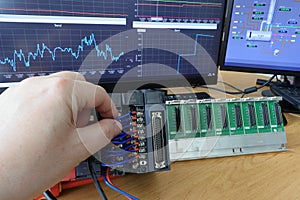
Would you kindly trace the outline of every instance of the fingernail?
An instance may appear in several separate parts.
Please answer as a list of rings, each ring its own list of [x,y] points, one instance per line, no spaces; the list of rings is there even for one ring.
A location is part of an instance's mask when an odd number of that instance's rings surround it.
[[[117,118],[118,116],[118,111],[113,101],[111,99],[111,111],[113,118]]]
[[[115,106],[113,105],[112,113],[114,118],[117,118],[118,116],[118,112]]]

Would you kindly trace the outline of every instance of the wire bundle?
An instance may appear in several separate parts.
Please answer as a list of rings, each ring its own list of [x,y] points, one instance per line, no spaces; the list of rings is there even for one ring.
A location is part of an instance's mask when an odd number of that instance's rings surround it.
[[[117,119],[122,125],[123,129],[118,136],[112,139],[112,144],[108,145],[106,148],[101,151],[102,159],[101,166],[105,169],[102,173],[105,184],[114,190],[118,192],[124,196],[128,199],[133,200],[137,200],[139,199],[123,191],[114,185],[111,181],[109,175],[110,168],[116,167],[120,167],[128,163],[132,164],[137,161],[139,148],[138,136],[135,136],[137,130],[132,127],[138,126],[137,125],[136,111],[132,111],[124,115],[117,118]],[[106,200],[107,198],[99,182],[96,177],[92,164],[93,161],[91,157],[88,161],[89,165],[89,169],[93,179],[95,185],[98,192],[103,200]],[[110,162],[103,163],[104,159]]]
[[[102,171],[103,179],[106,185],[112,189],[116,191],[126,197],[127,199],[132,200],[138,200],[138,198],[134,196],[127,193],[114,185],[110,179],[109,174],[110,168],[106,167],[104,167]],[[88,160],[88,165],[93,181],[100,196],[102,200],[107,200],[107,197],[98,180],[96,176],[96,175],[95,171],[93,167],[94,158],[92,157],[91,156]],[[51,200],[53,199],[48,199]]]
[[[131,200],[138,200],[138,198],[125,192],[114,185],[111,181],[109,175],[109,167],[108,169],[107,167],[106,172],[104,176],[104,180],[105,184],[111,188],[112,189],[120,193],[128,199]]]
[[[137,126],[135,114],[136,114],[135,110],[124,115],[117,118],[118,121],[122,124],[123,128],[119,135],[112,139],[112,145],[109,146],[102,151],[103,159],[101,160],[109,160],[109,163],[102,163],[102,166],[107,167],[115,167],[120,166],[137,161],[138,157],[137,153],[139,150],[138,146],[139,144],[138,140],[138,136],[134,136],[136,131],[136,130],[131,127],[133,127]]]

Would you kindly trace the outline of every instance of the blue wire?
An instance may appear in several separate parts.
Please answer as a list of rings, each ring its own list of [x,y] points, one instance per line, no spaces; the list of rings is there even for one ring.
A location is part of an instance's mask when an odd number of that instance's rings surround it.
[[[118,133],[120,134],[112,139],[113,140],[118,140],[123,138],[124,137],[130,136],[130,135],[124,132],[120,132],[122,133]]]
[[[129,135],[120,135],[116,137],[111,140],[113,142],[114,141],[118,141],[122,140]]]
[[[132,127],[132,125],[130,124],[126,126],[123,126],[123,129],[126,129]]]
[[[107,167],[113,167],[125,164],[132,161],[136,160],[138,158],[133,157],[133,158],[125,160],[121,162],[109,164],[102,163],[102,166]]]
[[[128,134],[123,131],[121,132],[120,132],[118,136],[115,137],[111,140],[118,140],[126,136],[128,136]]]
[[[106,185],[110,187],[112,189],[122,194],[123,195],[128,197],[132,199],[133,200],[139,200],[138,198],[134,196],[129,194],[113,185],[110,184],[107,179],[107,178],[106,174],[104,177],[104,181]]]
[[[136,151],[134,150],[104,150],[102,151],[110,155],[107,156],[116,155],[120,155],[120,156],[129,152],[133,152],[132,153]]]
[[[122,150],[124,151],[105,151],[106,154],[107,152],[107,158],[111,158],[113,156],[123,156],[127,154],[134,153],[134,150],[130,151],[126,151]]]
[[[131,138],[125,139],[127,140],[122,140],[118,141],[112,140],[112,143],[116,145],[120,144],[124,144],[134,139],[130,137]]]
[[[126,147],[122,149],[126,151],[129,150],[129,148],[134,147],[134,144],[131,144]]]
[[[119,142],[119,141],[124,139],[125,137],[130,136],[130,137],[133,141],[134,138],[131,137],[131,134],[133,134],[133,132],[127,132],[129,133],[121,132],[119,135],[112,139],[112,142],[117,141],[115,142]]]
[[[107,154],[109,154],[109,156],[112,154],[125,154],[129,152],[135,152],[135,150],[133,149],[131,150],[129,149],[135,146],[132,144],[128,146],[122,149],[122,148],[115,149],[113,150],[104,149],[101,151]]]
[[[127,135],[132,135],[133,133],[132,131],[126,132]],[[125,133],[125,132],[124,132]]]
[[[119,120],[130,115],[132,113],[130,112],[128,113],[123,115],[116,118],[116,120]]]
[[[124,122],[131,121],[132,120],[130,116],[129,118],[125,119],[120,119],[118,120],[122,125]]]
[[[128,135],[130,135],[134,133],[132,131],[126,132],[122,130],[121,133]]]
[[[123,153],[127,152],[125,149],[117,147],[119,148],[115,149],[105,149],[101,150],[102,152],[109,153],[122,153],[125,152]]]

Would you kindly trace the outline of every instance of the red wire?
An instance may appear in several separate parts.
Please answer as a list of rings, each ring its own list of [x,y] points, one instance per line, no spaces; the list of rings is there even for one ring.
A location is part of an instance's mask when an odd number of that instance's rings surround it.
[[[106,177],[108,182],[112,185],[116,187],[111,181],[109,175],[109,168],[107,168],[106,173]],[[132,199],[125,195],[122,196],[125,196],[128,200],[132,200]]]

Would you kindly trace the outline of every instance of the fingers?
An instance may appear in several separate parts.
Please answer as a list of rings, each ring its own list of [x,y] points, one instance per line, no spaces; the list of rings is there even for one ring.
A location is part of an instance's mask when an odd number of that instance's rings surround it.
[[[62,71],[64,72],[60,72],[49,75],[49,77],[59,77],[66,78],[74,80],[74,85],[72,93],[72,108],[81,111],[88,108],[96,108],[96,110],[100,113],[103,118],[113,118],[117,117],[117,112],[114,104],[109,96],[103,88],[94,84],[86,82],[84,76],[81,74],[76,72],[72,72]]]
[[[87,125],[90,119],[91,111],[91,109],[85,109],[81,111],[80,111],[77,116],[76,123],[77,124],[75,124],[77,128],[79,128],[83,127]]]
[[[109,143],[110,143],[111,139],[119,134],[122,128],[121,124],[117,121],[112,119],[103,119],[97,123],[83,128],[78,128],[77,131],[79,137],[83,145],[86,149],[88,153],[88,155],[83,155],[86,157],[97,152]]]
[[[109,96],[103,88],[99,86],[95,85],[91,83],[80,81],[75,81],[73,89],[72,102],[73,107],[77,106],[79,111],[80,111],[87,108],[96,108],[96,109],[100,114],[103,118],[113,118],[117,117],[117,111],[114,104]]]

